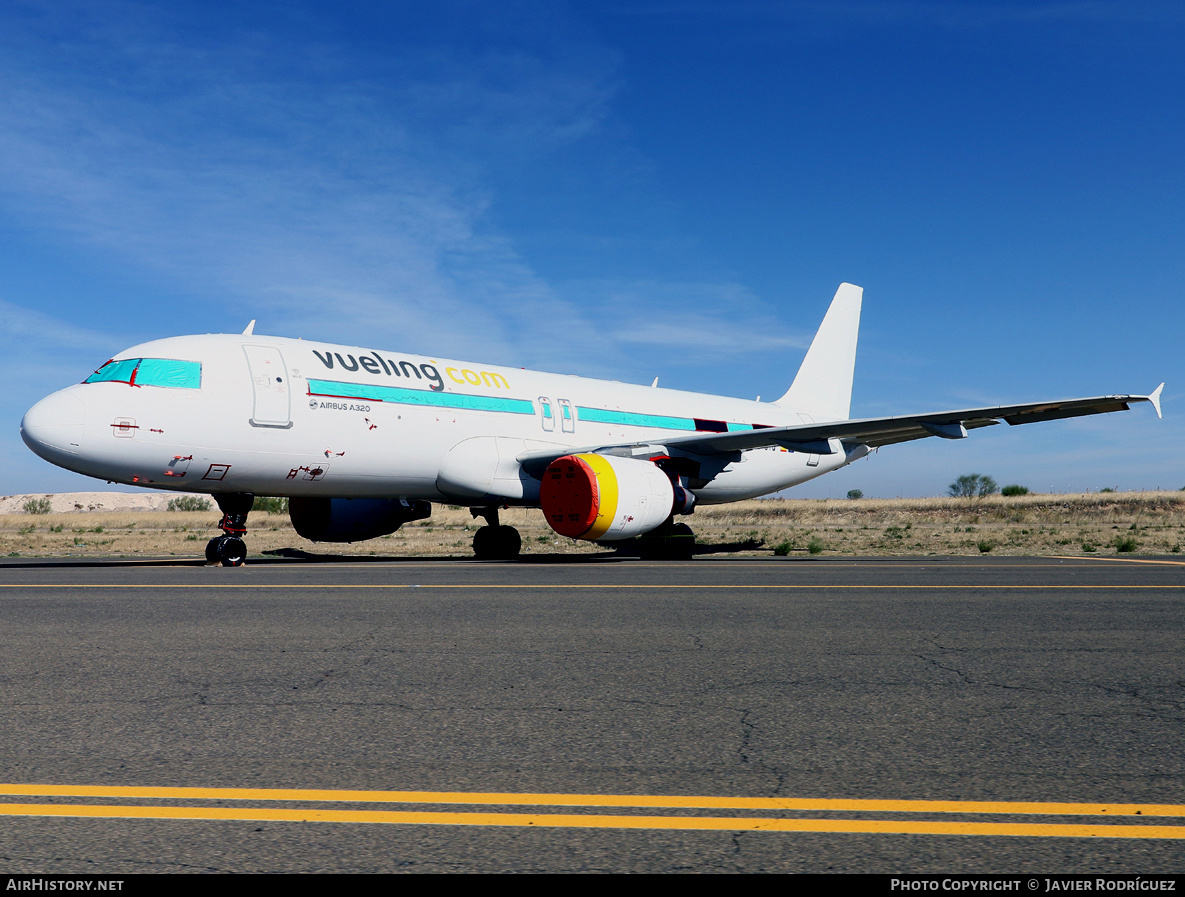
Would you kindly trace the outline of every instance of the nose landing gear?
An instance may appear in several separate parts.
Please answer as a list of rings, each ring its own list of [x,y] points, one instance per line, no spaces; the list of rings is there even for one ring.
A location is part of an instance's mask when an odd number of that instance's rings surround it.
[[[232,493],[213,496],[224,514],[218,525],[225,535],[214,538],[207,544],[205,553],[207,562],[229,567],[236,567],[243,564],[246,554],[246,545],[241,537],[246,531],[246,521],[254,500],[254,495],[249,493]]]
[[[471,508],[472,517],[483,517],[488,525],[478,529],[473,540],[473,549],[477,559],[500,560],[511,560],[518,557],[521,547],[521,538],[517,530],[511,526],[499,525],[498,508]]]

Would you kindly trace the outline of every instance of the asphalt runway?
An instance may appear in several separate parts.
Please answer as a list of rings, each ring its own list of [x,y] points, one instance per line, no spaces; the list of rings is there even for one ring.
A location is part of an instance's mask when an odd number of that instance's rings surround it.
[[[9,873],[266,872],[612,872],[1179,873],[1185,865],[1185,562],[1165,559],[709,559],[665,564],[588,556],[514,564],[405,559],[314,562],[276,558],[229,570],[182,562],[12,561],[0,564],[0,861]]]

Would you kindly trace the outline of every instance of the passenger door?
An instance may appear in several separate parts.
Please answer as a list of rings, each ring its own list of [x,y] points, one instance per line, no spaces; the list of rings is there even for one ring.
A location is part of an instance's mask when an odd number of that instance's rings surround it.
[[[250,422],[253,427],[291,428],[289,378],[285,363],[278,349],[270,346],[244,345],[244,351],[247,358],[252,384],[254,401],[253,412]]]

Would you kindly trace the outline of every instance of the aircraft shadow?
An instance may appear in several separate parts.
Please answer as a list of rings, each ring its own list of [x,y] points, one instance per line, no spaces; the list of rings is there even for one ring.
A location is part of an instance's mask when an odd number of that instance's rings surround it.
[[[473,562],[471,557],[412,556],[379,556],[330,553],[316,553],[293,547],[264,551],[262,555],[247,558],[247,565],[279,565],[292,564],[347,563],[359,565],[437,563],[442,561]],[[156,558],[96,558],[63,557],[31,559],[0,559],[0,569],[151,567],[203,567],[208,565],[204,558],[182,557]],[[616,563],[639,559],[638,547],[630,543],[615,550],[592,554],[528,554],[519,556],[513,563],[528,565]],[[759,550],[763,548],[762,542],[755,540],[695,545],[694,556]]]

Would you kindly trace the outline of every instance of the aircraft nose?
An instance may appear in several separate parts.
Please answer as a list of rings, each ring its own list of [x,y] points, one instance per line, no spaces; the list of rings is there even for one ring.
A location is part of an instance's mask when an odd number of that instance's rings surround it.
[[[76,455],[81,449],[85,417],[85,407],[82,401],[67,391],[59,391],[40,401],[25,413],[21,425],[21,436],[30,449],[40,456],[53,463],[60,454]]]

